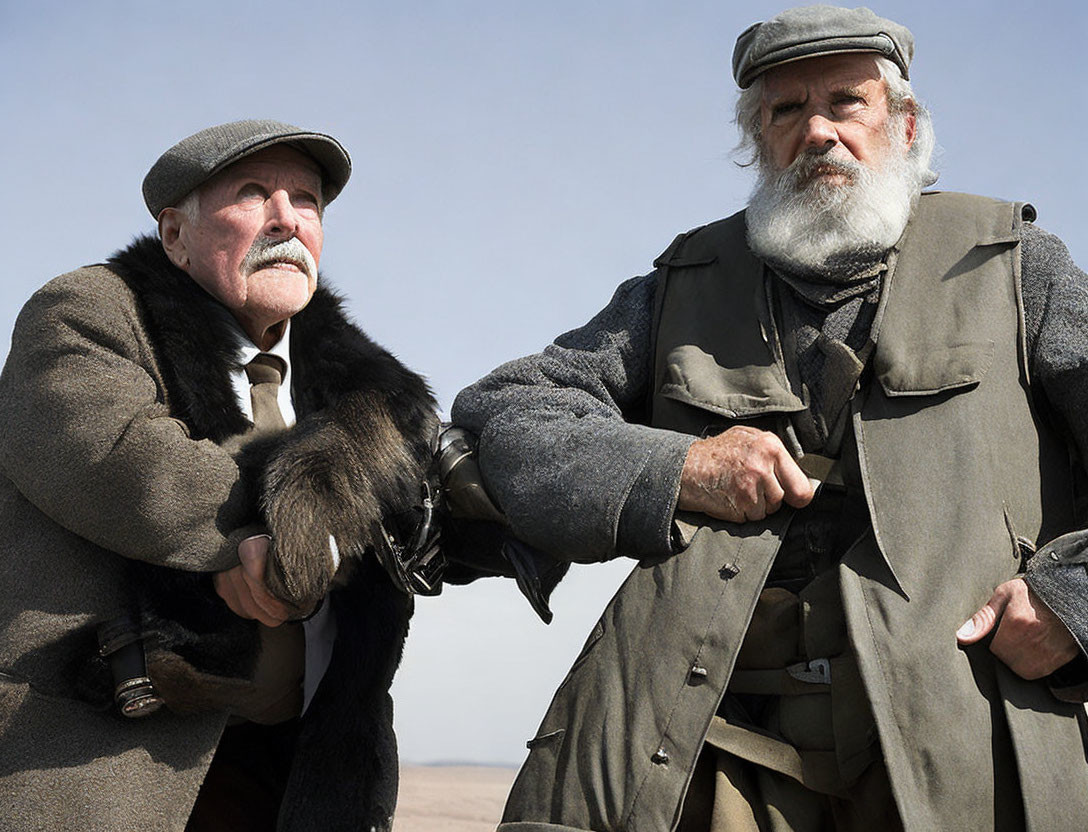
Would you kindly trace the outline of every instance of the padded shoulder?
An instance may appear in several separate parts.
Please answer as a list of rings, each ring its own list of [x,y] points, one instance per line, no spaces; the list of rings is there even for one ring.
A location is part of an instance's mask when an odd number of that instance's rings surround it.
[[[977,245],[985,245],[1019,242],[1023,222],[1033,222],[1037,213],[1030,203],[1005,201],[969,194],[950,192],[923,192],[911,224],[922,220],[929,228],[964,231],[972,237]]]
[[[715,261],[723,249],[738,244],[744,244],[746,232],[744,210],[729,217],[693,229],[677,236],[666,250],[654,260],[654,267],[666,266],[674,268],[697,265],[704,265]]]

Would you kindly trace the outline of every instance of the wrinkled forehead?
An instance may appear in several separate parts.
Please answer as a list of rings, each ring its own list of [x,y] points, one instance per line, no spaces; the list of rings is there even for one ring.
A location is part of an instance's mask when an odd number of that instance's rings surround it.
[[[884,88],[876,56],[865,53],[846,53],[813,57],[782,64],[769,70],[763,76],[762,97],[763,103],[770,103],[786,98],[807,99],[808,95],[851,89],[859,89],[875,83]]]
[[[242,178],[254,178],[264,180],[276,180],[288,182],[314,190],[315,194],[320,194],[323,180],[322,170],[319,164],[308,154],[287,144],[278,144],[253,153],[229,165],[202,185],[205,188],[224,181]]]

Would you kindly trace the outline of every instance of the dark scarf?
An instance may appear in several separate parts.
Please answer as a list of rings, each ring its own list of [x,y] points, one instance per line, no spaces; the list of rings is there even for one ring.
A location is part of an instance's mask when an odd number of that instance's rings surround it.
[[[846,408],[871,352],[870,336],[879,300],[885,266],[882,259],[851,264],[842,274],[833,277],[795,274],[780,266],[772,270],[779,280],[777,298],[787,369],[807,408],[797,421],[798,436],[805,451],[837,456],[844,426]]]
[[[281,436],[253,444],[240,457],[244,486],[252,496],[254,521],[278,494],[269,492],[268,471],[277,467],[313,481],[305,494],[312,500],[322,500],[322,479],[337,465],[361,486],[348,496],[348,502],[377,501],[379,505],[330,505],[324,516],[347,518],[408,511],[418,498],[419,473],[429,464],[435,404],[424,382],[345,319],[339,297],[320,285],[309,305],[291,320],[292,399],[299,423]],[[412,607],[411,599],[395,590],[383,570],[359,546],[349,578],[327,596],[339,628],[331,663],[300,725],[279,823],[280,830],[344,828],[388,829],[396,801],[397,763],[389,688],[399,661]],[[236,333],[228,312],[167,259],[158,240],[144,236],[110,259],[109,266],[134,289],[159,363],[171,413],[186,424],[192,438],[226,443],[249,428],[230,383],[230,371],[237,366]],[[211,592],[210,577],[136,564],[146,627],[161,644],[211,674],[245,675],[255,647],[255,625],[233,616]],[[370,446],[373,407],[379,405],[392,416],[406,456],[415,461],[408,470],[392,472],[383,457]]]

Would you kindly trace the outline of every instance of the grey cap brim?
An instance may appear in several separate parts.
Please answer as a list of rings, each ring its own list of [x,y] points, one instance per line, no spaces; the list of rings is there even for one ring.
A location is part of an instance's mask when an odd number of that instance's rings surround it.
[[[254,153],[277,144],[286,144],[313,158],[322,170],[322,194],[325,204],[331,202],[341,191],[351,175],[351,162],[348,153],[336,139],[326,134],[309,131],[281,122],[269,120],[243,120],[208,128],[184,139],[165,152],[155,163],[144,178],[142,189],[145,203],[156,220],[164,208],[176,205],[195,189],[226,167]]]
[[[817,56],[857,52],[876,53],[894,62],[905,79],[909,79],[909,67],[914,51],[913,36],[906,27],[878,16],[865,7],[851,9],[819,5],[789,9],[765,22],[755,24],[743,32],[737,40],[732,61],[734,78],[740,88],[745,89],[759,76],[775,66]]]

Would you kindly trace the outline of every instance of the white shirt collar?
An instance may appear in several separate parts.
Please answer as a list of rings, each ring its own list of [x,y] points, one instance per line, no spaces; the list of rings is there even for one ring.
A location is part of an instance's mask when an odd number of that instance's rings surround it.
[[[290,336],[291,320],[287,319],[282,337],[269,349],[261,350],[253,343],[237,321],[232,318],[231,323],[237,338],[238,350],[238,366],[231,374],[231,382],[239,405],[248,419],[252,420],[252,404],[250,394],[250,385],[243,368],[257,355],[263,352],[278,356],[285,362],[286,370],[278,392],[278,406],[288,427],[295,423],[295,415],[291,399],[292,370],[290,359]]]

